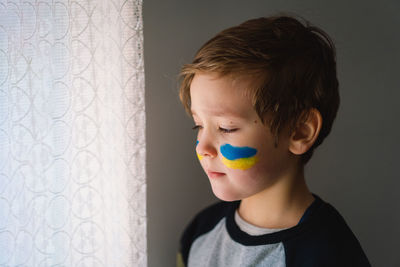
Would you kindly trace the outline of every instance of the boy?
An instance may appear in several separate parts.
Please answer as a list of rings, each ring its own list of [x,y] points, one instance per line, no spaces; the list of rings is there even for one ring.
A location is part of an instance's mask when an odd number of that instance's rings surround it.
[[[335,48],[328,35],[318,28],[288,16],[275,17],[254,19],[223,31],[203,45],[197,53],[192,63],[184,66],[181,73],[183,78],[180,90],[180,98],[186,110],[193,118],[198,131],[196,151],[201,164],[208,177],[214,194],[222,201],[207,208],[198,214],[187,227],[182,235],[178,260],[180,266],[371,266],[358,241],[339,213],[329,204],[308,190],[304,176],[304,166],[312,156],[313,151],[329,133],[339,105],[338,83],[336,73]]]

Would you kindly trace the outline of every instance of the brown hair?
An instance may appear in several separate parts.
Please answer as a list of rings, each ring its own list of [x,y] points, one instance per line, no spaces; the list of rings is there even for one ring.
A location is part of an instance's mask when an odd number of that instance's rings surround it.
[[[190,113],[190,86],[195,74],[200,72],[211,73],[216,73],[222,76],[227,75],[249,75],[257,78],[258,86],[250,89],[249,95],[255,110],[263,123],[269,126],[275,137],[276,143],[279,134],[284,127],[288,126],[291,132],[295,129],[299,122],[306,119],[309,111],[313,108],[317,109],[321,114],[323,122],[318,138],[311,148],[301,157],[304,165],[311,157],[314,149],[321,144],[325,137],[329,134],[339,106],[338,79],[337,81],[335,48],[331,38],[322,30],[312,25],[302,18],[302,22],[290,16],[273,16],[275,17],[253,19],[222,31],[203,45],[197,53],[192,63],[183,66],[181,73],[180,99],[189,115]],[[267,120],[267,114],[271,115]]]

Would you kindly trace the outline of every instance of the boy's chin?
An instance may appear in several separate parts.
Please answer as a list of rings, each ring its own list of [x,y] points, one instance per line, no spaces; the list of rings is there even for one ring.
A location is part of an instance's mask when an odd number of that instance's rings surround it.
[[[236,194],[229,192],[221,192],[217,190],[216,189],[215,191],[213,187],[213,192],[215,196],[219,199],[223,201],[230,202],[234,201],[239,200],[242,198]]]

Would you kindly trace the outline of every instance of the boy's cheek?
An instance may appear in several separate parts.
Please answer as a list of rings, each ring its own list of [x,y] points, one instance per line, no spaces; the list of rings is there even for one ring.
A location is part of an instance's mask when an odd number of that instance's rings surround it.
[[[226,143],[219,147],[219,153],[218,157],[222,164],[229,169],[235,171],[244,172],[249,174],[249,171],[253,171],[260,172],[256,171],[257,167],[260,163],[259,156],[259,152],[256,147],[248,146],[236,146]],[[200,163],[204,157],[199,154],[196,149],[196,155]],[[198,139],[196,142],[196,148],[199,143]]]
[[[221,160],[224,165],[228,168],[236,170],[243,170],[241,171],[247,170],[255,166],[259,161],[257,153],[258,152],[256,148],[248,146],[234,146],[230,144],[225,144],[221,146],[220,145]]]

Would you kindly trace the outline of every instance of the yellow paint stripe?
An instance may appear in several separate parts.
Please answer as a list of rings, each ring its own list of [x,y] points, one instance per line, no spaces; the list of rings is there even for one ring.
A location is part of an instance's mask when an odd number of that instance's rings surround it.
[[[223,157],[222,161],[224,165],[232,169],[238,169],[245,170],[251,168],[258,161],[258,157],[257,157],[253,156],[255,157],[237,159],[235,160],[230,160]]]

